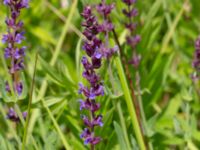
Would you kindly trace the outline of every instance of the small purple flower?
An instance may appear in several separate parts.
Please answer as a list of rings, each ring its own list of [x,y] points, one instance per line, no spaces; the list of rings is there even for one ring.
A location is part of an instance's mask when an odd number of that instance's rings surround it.
[[[82,118],[85,125],[91,128],[93,126],[91,122],[87,116],[83,116]]]
[[[28,114],[27,112],[23,112],[22,115],[24,119],[26,119]]]
[[[21,95],[22,94],[23,86],[22,82],[18,82],[16,85],[15,89],[17,90],[18,95]]]
[[[111,22],[105,21],[100,25],[99,24],[98,30],[99,32],[103,32],[104,33],[112,31],[114,28],[113,24]]]
[[[20,9],[24,8],[28,8],[29,6],[29,1],[27,0],[21,0],[18,4],[18,8]]]
[[[192,63],[193,67],[198,71],[196,72],[200,72],[200,37],[196,40],[195,45],[195,49],[196,49],[194,54],[193,65]]]
[[[133,9],[129,11],[125,9],[123,9],[123,13],[128,17],[136,17],[138,14],[138,10],[135,8],[133,8]]]
[[[102,54],[98,52],[97,53],[96,51],[92,57],[92,65],[94,69],[97,69],[101,67],[101,62]]]
[[[18,122],[19,120],[19,118],[13,108],[10,108],[8,113],[7,114],[7,118],[12,121],[14,122]]]
[[[114,4],[107,5],[105,4],[105,0],[101,0],[103,1],[98,5],[96,7],[97,11],[101,14],[106,17],[107,16],[111,13],[112,9],[115,7]]]
[[[135,54],[134,56],[133,54],[133,58],[128,62],[131,64],[136,68],[138,68],[139,65],[141,60],[141,55],[139,55]]]
[[[9,110],[7,114],[7,119],[12,120],[10,121],[16,122],[16,123],[20,121],[20,118],[19,117],[13,108],[11,108],[13,107],[9,108]],[[27,116],[27,112],[23,112],[22,115],[25,120]]]
[[[81,135],[80,136],[80,137],[85,139],[84,142],[85,145],[89,144],[94,145],[98,144],[101,140],[101,138],[99,137],[94,137],[93,133],[90,132],[88,128],[85,128]]]
[[[101,140],[101,138],[99,137],[94,137],[90,143],[93,145],[94,145],[98,144]]]
[[[85,69],[88,70],[92,68],[92,64],[88,61],[87,57],[82,57],[82,61],[81,61]]]
[[[21,40],[24,40],[24,35],[23,37],[24,33],[17,33],[15,37],[15,42],[19,44],[23,41]]]
[[[123,2],[129,6],[137,2],[135,1],[137,0],[123,0]]]
[[[8,44],[8,47],[4,49],[4,55],[6,59],[7,59],[11,57],[12,57],[12,52],[14,51],[12,45],[10,44]]]
[[[93,127],[94,126],[98,126],[102,127],[103,125],[102,119],[102,115],[97,116],[92,122]]]
[[[5,35],[7,34],[3,35],[2,40],[3,45],[4,43],[8,42],[9,38],[9,35]]]
[[[126,39],[128,44],[134,49],[135,49],[136,45],[141,41],[141,37],[138,35],[132,37],[130,36],[128,36],[127,39]]]
[[[118,46],[114,46],[113,48],[107,48],[103,43],[99,49],[103,56],[103,57],[108,59],[112,57],[118,50]]]
[[[86,109],[91,111],[94,112],[98,110],[99,110],[100,106],[100,104],[95,102],[95,100],[91,101],[88,99],[84,100],[86,101],[80,100],[79,99],[80,106],[80,110]]]
[[[131,32],[134,32],[135,31],[137,27],[137,23],[125,23],[125,27]]]
[[[5,86],[5,90],[10,93],[11,91],[10,87],[9,86],[8,81],[6,81]]]
[[[12,0],[4,0],[4,4],[6,5],[10,5],[11,1]]]
[[[84,9],[82,13],[80,14],[86,19],[87,19],[91,17],[92,15],[92,11],[90,6],[86,6],[85,8],[84,6]]]

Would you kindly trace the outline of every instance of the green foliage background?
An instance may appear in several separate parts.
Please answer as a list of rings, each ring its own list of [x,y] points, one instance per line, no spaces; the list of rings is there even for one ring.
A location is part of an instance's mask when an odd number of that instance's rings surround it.
[[[138,18],[139,24],[138,32],[143,39],[137,48],[138,53],[142,54],[142,60],[139,71],[141,76],[141,85],[143,106],[147,121],[147,133],[145,135],[155,150],[174,149],[186,149],[195,150],[200,148],[200,124],[199,120],[200,114],[200,104],[199,97],[196,92],[190,76],[194,71],[191,65],[194,51],[194,42],[200,32],[200,5],[199,0],[138,0],[137,7],[140,13]],[[27,150],[37,149],[48,150],[63,149],[63,140],[57,128],[58,126],[64,136],[64,139],[71,149],[80,150],[89,149],[89,147],[85,146],[79,136],[84,127],[80,115],[78,100],[81,97],[77,93],[79,82],[84,82],[81,74],[83,69],[80,63],[80,59],[84,53],[82,50],[81,19],[80,13],[84,4],[97,4],[100,0],[79,0],[73,14],[72,1],[64,0],[31,0],[29,9],[22,11],[21,19],[25,22],[26,40],[25,44],[28,48],[26,55],[26,68],[23,72],[27,86],[27,92],[24,99],[18,101],[21,111],[27,110],[29,96],[28,91],[30,91],[36,52],[39,52],[39,59],[36,74],[36,78],[35,89],[33,95],[32,113],[28,130],[28,139]],[[114,57],[109,65],[106,60],[100,72],[104,81],[106,92],[105,96],[98,100],[102,103],[101,112],[104,117],[104,127],[96,129],[97,134],[103,138],[103,142],[97,146],[97,149],[112,150],[123,149],[138,149],[127,106],[124,99],[124,95],[117,70]],[[20,149],[23,135],[23,125],[20,123],[16,125],[6,119],[6,113],[8,109],[14,103],[8,103],[3,96],[3,92],[0,92],[0,150],[7,150]],[[125,18],[121,12],[124,6],[120,0],[108,0],[107,3],[116,2],[116,8],[111,17],[121,41],[123,45],[127,33],[122,24]],[[6,27],[4,21],[7,14],[7,9],[1,1],[0,6],[0,35],[6,33]],[[6,74],[1,60],[0,68],[1,88],[3,90],[4,81],[6,77]],[[133,79],[134,81],[135,74],[135,70],[130,67]],[[126,56],[132,57],[126,47]],[[0,44],[1,52],[3,50],[4,45]],[[66,6],[62,5],[62,2],[67,2]],[[70,14],[73,17],[69,20]]]

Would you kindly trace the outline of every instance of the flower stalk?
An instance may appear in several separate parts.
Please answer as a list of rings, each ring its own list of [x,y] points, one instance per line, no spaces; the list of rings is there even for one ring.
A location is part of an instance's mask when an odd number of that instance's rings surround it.
[[[21,11],[21,9],[29,7],[28,6],[28,0],[17,0],[19,1],[13,0],[4,0],[3,2],[9,9],[9,14],[5,21],[5,22],[7,26],[7,34],[4,34],[2,38],[2,44],[6,44],[6,48],[4,50],[4,58],[8,61],[3,65],[7,66],[6,72],[7,70],[9,75],[10,73],[10,79],[7,81],[5,81],[5,90],[15,98],[14,102],[18,101],[17,100],[16,96],[17,97],[21,95],[23,91],[23,84],[19,77],[20,75],[20,71],[23,70],[24,66],[24,59],[26,47],[25,46],[21,46],[22,41],[25,39],[24,34],[23,27],[23,23],[22,21],[18,19],[20,15]],[[11,107],[8,112],[6,117],[12,121],[17,122],[21,121],[20,120],[20,118],[12,107]],[[24,119],[26,118],[27,114],[27,112],[23,112],[22,114]]]
[[[97,69],[100,69],[102,62],[103,57],[108,61],[117,50],[116,46],[112,48],[109,47],[109,32],[111,32],[114,27],[112,23],[108,20],[108,16],[111,12],[114,7],[114,4],[107,5],[104,0],[102,0],[96,7],[97,12],[103,17],[103,23],[101,24],[98,22],[97,17],[93,14],[91,6],[86,6],[81,14],[85,21],[81,24],[84,28],[83,35],[87,38],[84,42],[83,48],[87,55],[82,57],[82,63],[84,67],[83,77],[89,82],[89,86],[84,86],[81,82],[79,85],[79,94],[83,94],[85,98],[84,100],[79,100],[80,104],[80,110],[87,109],[90,113],[90,118],[83,114],[82,118],[85,125],[87,126],[82,133],[80,137],[84,139],[84,144],[91,144],[91,150],[94,150],[96,144],[103,140],[95,134],[95,127],[98,126],[103,127],[102,117],[103,118],[102,114],[98,115],[96,113],[100,108],[100,103],[97,103],[97,97],[104,95],[104,91],[103,84],[101,81],[100,77],[96,72]],[[100,34],[104,34],[105,37],[105,41],[100,39],[99,36]]]

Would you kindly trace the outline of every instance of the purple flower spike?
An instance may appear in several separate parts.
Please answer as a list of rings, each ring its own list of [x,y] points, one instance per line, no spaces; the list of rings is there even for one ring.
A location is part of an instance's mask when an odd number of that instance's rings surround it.
[[[83,94],[86,100],[79,100],[80,106],[80,110],[89,110],[91,117],[83,115],[82,120],[83,118],[84,125],[87,126],[82,133],[80,137],[84,139],[84,144],[89,144],[93,147],[101,141],[100,137],[95,136],[94,129],[97,126],[103,127],[103,116],[95,114],[100,108],[100,104],[96,100],[97,97],[104,95],[104,88],[99,75],[95,71],[100,68],[102,64],[102,59],[106,58],[107,59],[111,58],[111,57],[118,49],[118,47],[109,48],[109,32],[114,29],[114,25],[109,21],[108,16],[111,12],[114,7],[114,4],[107,5],[104,0],[102,0],[100,4],[96,6],[96,11],[105,19],[101,25],[98,21],[97,18],[93,13],[92,7],[86,6],[81,14],[85,20],[81,23],[84,28],[83,34],[86,38],[83,45],[83,50],[86,52],[87,56],[83,56],[81,61],[84,68],[82,75],[88,82],[90,86],[85,86],[80,83],[79,86],[79,94]],[[99,38],[101,33],[105,37],[104,41]]]
[[[7,26],[9,32],[8,33],[3,35],[2,39],[2,43],[6,44],[6,48],[4,50],[4,57],[9,60],[10,64],[8,64],[9,68],[9,73],[13,75],[14,76],[16,76],[20,70],[21,71],[24,67],[24,59],[26,46],[21,47],[19,46],[25,38],[24,36],[23,27],[23,22],[18,19],[19,15],[20,15],[21,9],[29,7],[28,6],[29,1],[27,0],[3,0],[4,4],[8,6],[10,10],[10,14],[12,14],[7,18],[6,18],[5,22]],[[21,94],[23,90],[23,86],[22,82],[19,81],[14,78],[13,80],[13,84],[14,90],[15,91],[17,95],[21,95]],[[10,93],[10,86],[9,88],[7,84],[6,86],[6,91]]]
[[[122,0],[128,7],[128,9],[124,9],[122,10],[123,14],[127,17],[128,21],[125,23],[125,27],[129,30],[129,34],[126,38],[126,42],[131,48],[133,52],[132,55],[132,59],[128,62],[131,64],[132,64],[134,68],[138,68],[138,67],[140,63],[141,58],[140,55],[137,54],[136,49],[137,46],[141,40],[141,36],[140,35],[136,35],[135,32],[136,32],[137,24],[136,22],[133,22],[133,18],[134,20],[137,15],[138,17],[138,11],[134,6],[134,5],[136,2],[136,0]]]

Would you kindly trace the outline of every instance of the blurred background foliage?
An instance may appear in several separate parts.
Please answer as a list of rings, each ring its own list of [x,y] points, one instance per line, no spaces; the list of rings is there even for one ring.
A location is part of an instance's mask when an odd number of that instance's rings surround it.
[[[200,32],[200,5],[199,0],[138,0],[136,7],[138,8],[140,14],[138,18],[139,26],[138,32],[143,39],[137,48],[138,53],[142,54],[142,60],[139,70],[141,77],[142,100],[147,122],[147,132],[145,136],[149,139],[155,150],[174,149],[186,149],[195,150],[200,148],[200,104],[199,97],[190,76],[194,71],[191,65],[194,51],[194,42]],[[80,63],[81,56],[85,53],[82,52],[81,18],[80,14],[85,4],[97,4],[101,0],[79,0],[74,12],[72,12],[72,5],[73,1],[67,0],[31,0],[29,9],[22,11],[21,19],[25,22],[26,40],[25,44],[29,48],[26,52],[26,66],[24,73],[28,90],[29,92],[33,71],[36,52],[39,52],[39,60],[36,75],[36,80],[33,98],[32,111],[28,134],[29,138],[27,148],[28,150],[35,149],[34,143],[30,140],[32,135],[37,145],[38,149],[50,150],[63,149],[63,144],[51,118],[51,113],[59,126],[67,142],[72,149],[79,150],[89,149],[89,147],[85,147],[79,136],[83,126],[80,115],[78,100],[80,97],[77,93],[79,82],[84,82],[81,73],[83,69]],[[134,150],[138,147],[131,124],[130,118],[124,98],[115,63],[111,60],[110,64],[105,61],[103,67],[100,72],[104,81],[106,91],[106,95],[98,101],[102,103],[101,112],[104,117],[104,127],[96,129],[97,134],[103,138],[103,142],[97,146],[97,149],[106,150],[128,149],[126,145],[130,145]],[[0,104],[0,150],[15,149],[20,149],[20,141],[23,135],[23,126],[20,124],[13,124],[5,118],[10,103],[5,103],[0,92],[1,99]],[[119,0],[107,0],[108,3],[112,2],[116,2],[116,8],[111,17],[121,41],[123,45],[127,33],[123,27],[124,17],[121,12],[125,5]],[[6,27],[4,21],[7,14],[7,9],[1,1],[0,6],[0,31],[1,37],[6,31]],[[22,112],[27,110],[28,98],[28,93],[26,98],[18,102]],[[3,85],[5,72],[1,61],[0,70],[1,85]],[[133,79],[135,75],[135,70],[130,66]],[[130,58],[131,54],[125,49],[126,55]],[[0,44],[1,52],[3,50],[4,45]],[[107,69],[111,64],[111,73]],[[45,101],[43,105],[41,99]],[[71,19],[68,18],[72,15]]]

